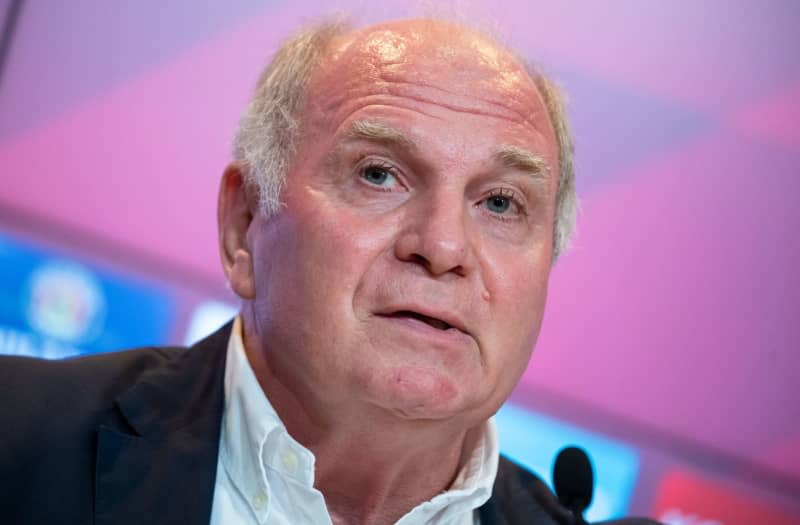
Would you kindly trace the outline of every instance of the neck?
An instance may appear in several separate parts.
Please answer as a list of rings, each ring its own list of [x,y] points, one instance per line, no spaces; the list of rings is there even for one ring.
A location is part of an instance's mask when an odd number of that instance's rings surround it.
[[[336,429],[324,438],[307,444],[317,458],[316,480],[315,486],[324,494],[329,511],[335,523],[394,523],[419,504],[448,489],[451,485],[458,471],[465,436],[437,446],[419,446],[425,439],[407,440],[398,440],[395,434],[370,432],[364,434],[352,433],[345,429]]]
[[[322,493],[334,524],[393,524],[417,505],[448,489],[452,485],[462,463],[464,451],[474,448],[474,440],[479,434],[446,422],[423,420],[405,420],[382,410],[365,407],[319,406],[313,395],[299,395],[286,386],[272,369],[263,353],[250,350],[259,348],[258,342],[248,338],[245,331],[245,348],[249,361],[262,388],[292,437],[315,455],[315,487]]]

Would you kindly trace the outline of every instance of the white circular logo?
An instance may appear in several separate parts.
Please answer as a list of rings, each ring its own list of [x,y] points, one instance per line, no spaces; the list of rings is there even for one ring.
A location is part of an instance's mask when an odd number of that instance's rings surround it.
[[[105,315],[105,301],[99,283],[88,270],[74,263],[66,261],[51,261],[34,270],[30,278],[27,311],[28,321],[32,328],[44,335],[73,344],[90,341],[99,334]]]

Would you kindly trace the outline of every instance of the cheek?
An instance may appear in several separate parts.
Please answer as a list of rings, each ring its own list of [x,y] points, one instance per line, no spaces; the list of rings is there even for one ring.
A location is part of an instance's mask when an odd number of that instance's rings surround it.
[[[284,261],[287,280],[293,281],[297,292],[306,297],[306,301],[314,301],[308,307],[341,317],[343,307],[352,310],[354,299],[365,278],[374,268],[376,259],[386,250],[390,243],[392,226],[374,218],[356,214],[347,208],[331,204],[325,196],[310,190],[304,197],[303,205],[293,202],[288,204],[284,236],[289,238],[285,244],[289,253],[278,256]]]
[[[489,296],[487,303],[492,312],[492,317],[495,321],[492,335],[495,343],[502,351],[496,350],[500,359],[505,357],[516,360],[527,359],[536,341],[542,320],[546,301],[550,261],[546,254],[539,250],[531,252],[525,256],[519,254],[493,260],[485,280]]]

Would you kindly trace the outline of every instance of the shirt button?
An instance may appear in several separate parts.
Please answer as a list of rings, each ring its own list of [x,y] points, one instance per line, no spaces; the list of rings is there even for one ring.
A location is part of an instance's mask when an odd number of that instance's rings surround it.
[[[286,449],[283,453],[281,458],[283,465],[286,469],[288,473],[293,474],[295,473],[298,467],[298,457],[292,450]]]
[[[252,504],[255,510],[261,510],[265,506],[267,499],[267,495],[262,491],[257,492],[252,498]]]

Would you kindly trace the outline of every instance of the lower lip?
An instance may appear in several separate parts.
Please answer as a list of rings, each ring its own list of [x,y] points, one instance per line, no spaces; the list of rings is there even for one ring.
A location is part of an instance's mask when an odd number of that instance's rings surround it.
[[[437,342],[449,344],[463,344],[472,340],[471,336],[457,329],[453,328],[442,330],[436,328],[416,318],[403,316],[390,316],[378,315],[377,317],[389,322],[392,325],[402,330],[427,339]]]

